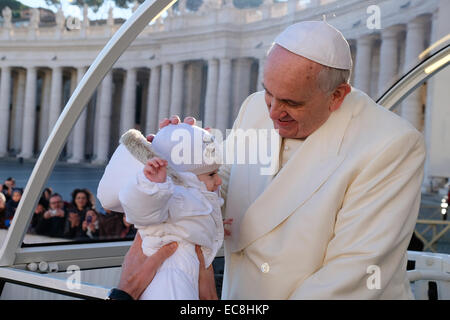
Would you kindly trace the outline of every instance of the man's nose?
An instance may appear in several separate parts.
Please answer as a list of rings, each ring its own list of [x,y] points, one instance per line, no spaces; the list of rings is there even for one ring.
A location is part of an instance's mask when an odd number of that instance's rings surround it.
[[[272,98],[270,102],[269,113],[271,118],[273,119],[277,119],[281,117],[280,115],[284,112],[283,107],[279,100],[273,97]]]

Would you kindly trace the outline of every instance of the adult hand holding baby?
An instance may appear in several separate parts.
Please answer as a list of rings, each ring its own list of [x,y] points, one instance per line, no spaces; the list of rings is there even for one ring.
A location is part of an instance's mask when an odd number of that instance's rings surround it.
[[[165,127],[170,124],[178,124],[182,121],[181,120],[178,115],[172,115],[170,119],[166,118],[159,122],[159,128],[161,129]],[[184,123],[192,125],[196,125],[196,120],[193,116],[189,116],[184,118],[183,123]],[[154,134],[150,134],[146,136],[146,137],[149,142],[153,142],[152,141],[155,135]],[[209,130],[211,128],[205,128],[205,130]]]
[[[176,251],[178,244],[174,242],[161,247],[156,253],[149,257],[145,256],[142,251],[142,239],[138,233],[137,233],[134,241],[125,257],[122,267],[122,272],[118,288],[131,296],[135,300],[139,298],[142,293],[152,280],[162,263]]]

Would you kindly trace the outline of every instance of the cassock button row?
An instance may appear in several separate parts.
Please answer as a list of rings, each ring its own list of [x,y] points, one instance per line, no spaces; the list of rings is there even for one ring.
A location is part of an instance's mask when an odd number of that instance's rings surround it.
[[[262,264],[261,267],[261,272],[266,273],[268,273],[270,269],[269,264],[266,262]]]

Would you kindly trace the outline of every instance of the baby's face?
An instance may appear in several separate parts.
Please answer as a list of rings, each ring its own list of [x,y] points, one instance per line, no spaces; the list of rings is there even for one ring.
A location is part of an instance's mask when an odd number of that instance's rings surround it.
[[[213,192],[217,191],[218,187],[222,184],[222,181],[218,174],[218,170],[216,170],[216,171],[208,173],[197,175],[198,179],[204,183],[205,184],[208,191]]]

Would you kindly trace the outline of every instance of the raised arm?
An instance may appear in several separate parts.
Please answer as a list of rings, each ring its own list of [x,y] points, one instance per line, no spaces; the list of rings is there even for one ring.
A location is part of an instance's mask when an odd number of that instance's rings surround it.
[[[119,191],[119,199],[124,209],[127,221],[139,227],[143,227],[155,224],[160,224],[168,219],[168,214],[169,200],[173,193],[173,184],[166,172],[167,161],[158,158],[154,158],[149,161],[142,171],[140,171]]]

